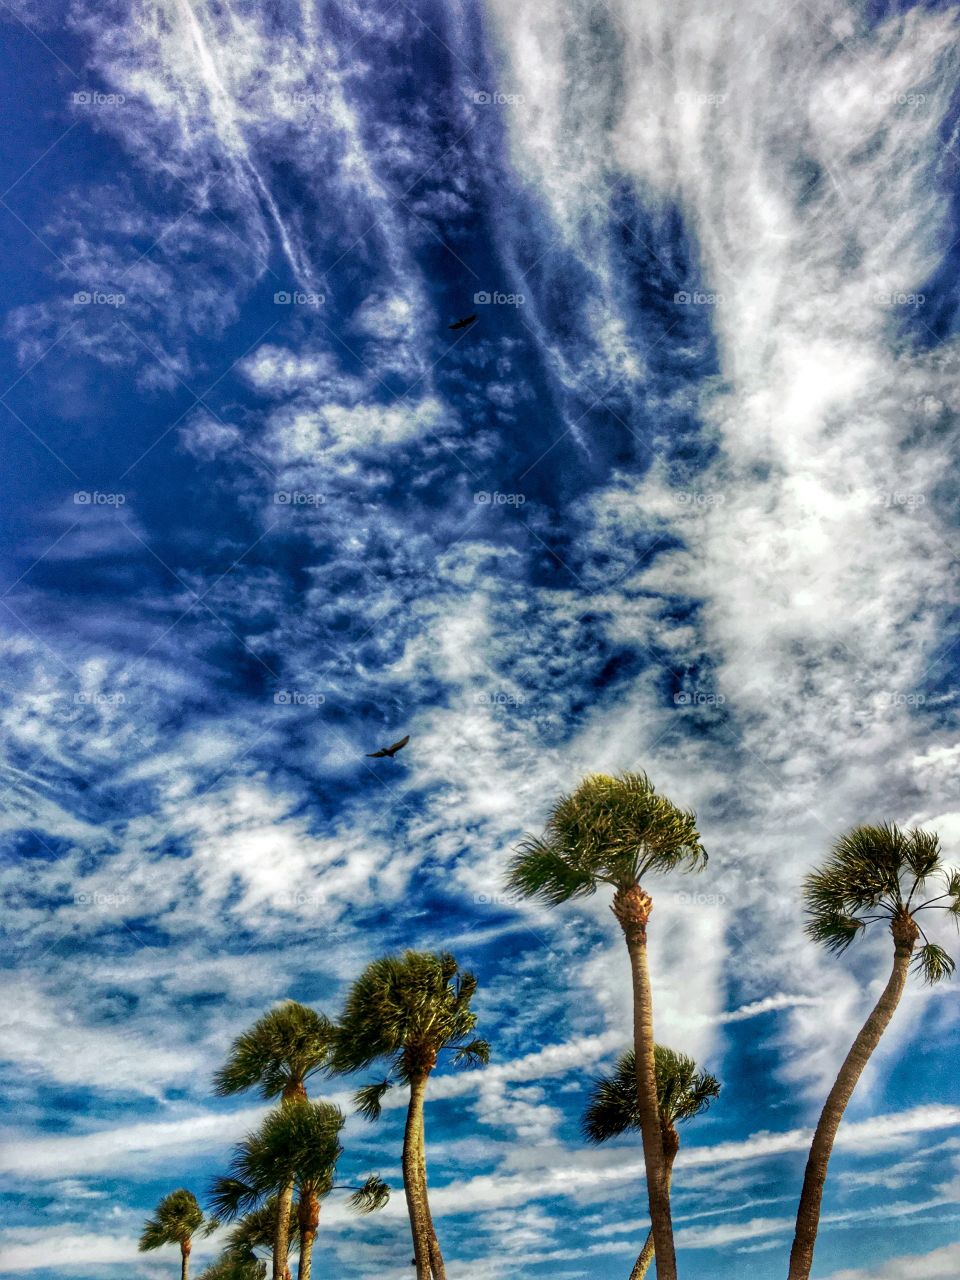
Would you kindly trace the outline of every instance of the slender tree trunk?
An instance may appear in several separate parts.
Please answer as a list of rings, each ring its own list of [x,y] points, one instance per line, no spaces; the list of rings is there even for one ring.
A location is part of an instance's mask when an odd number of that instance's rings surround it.
[[[860,1077],[899,1004],[906,982],[912,955],[919,932],[914,920],[909,915],[894,919],[891,926],[895,944],[893,968],[884,990],[851,1047],[825,1103],[814,1134],[806,1167],[789,1267],[789,1280],[808,1280],[812,1265],[828,1163],[834,1142],[847,1105]]]
[[[637,884],[616,892],[612,909],[623,930],[631,963],[634,1007],[634,1041],[637,1075],[638,1109],[641,1128],[650,1214],[654,1241],[658,1280],[678,1280],[670,1206],[669,1186],[667,1182],[656,1085],[652,998],[648,969],[646,925],[652,908],[652,898]]]
[[[181,1243],[181,1280],[188,1280],[189,1276],[189,1260],[192,1248],[192,1241],[186,1240]]]
[[[272,1280],[283,1280],[287,1272],[287,1262],[289,1247],[289,1223],[294,1191],[294,1182],[292,1181],[282,1187],[278,1195],[273,1256]]]
[[[427,1074],[410,1078],[410,1096],[404,1135],[402,1158],[402,1169],[405,1195],[410,1219],[417,1280],[431,1280],[431,1225],[425,1211],[425,1170],[420,1155],[423,1144],[423,1107],[427,1081]]]
[[[301,1190],[298,1209],[299,1238],[300,1242],[298,1268],[298,1280],[310,1280],[312,1268],[312,1252],[319,1224],[320,1208],[320,1201],[314,1190]]]
[[[425,1145],[425,1127],[423,1113],[421,1112],[419,1131],[419,1145],[418,1160],[422,1185],[423,1205],[424,1216],[428,1232],[430,1265],[434,1280],[446,1280],[445,1268],[438,1238],[433,1223],[429,1200]]]
[[[631,1273],[630,1280],[644,1280],[655,1254],[655,1248],[652,1230],[648,1234],[637,1260]],[[668,1193],[672,1182],[672,1169],[679,1145],[679,1139],[676,1131],[672,1129],[664,1131],[663,1139],[665,1156],[665,1175]]]

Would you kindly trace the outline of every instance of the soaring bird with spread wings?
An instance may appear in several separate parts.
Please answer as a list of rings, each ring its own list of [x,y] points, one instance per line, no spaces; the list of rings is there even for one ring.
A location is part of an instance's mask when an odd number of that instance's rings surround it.
[[[474,323],[477,319],[477,314],[475,313],[454,322],[447,326],[450,331],[456,331],[466,328]]]
[[[383,758],[385,757],[394,758],[397,752],[406,746],[410,739],[410,735],[408,734],[400,740],[387,747],[382,748],[375,752],[371,753],[367,753],[367,758]]]

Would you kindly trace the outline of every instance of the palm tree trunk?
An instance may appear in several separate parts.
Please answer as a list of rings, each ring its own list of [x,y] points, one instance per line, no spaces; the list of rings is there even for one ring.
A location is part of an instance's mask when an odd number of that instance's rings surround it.
[[[426,1165],[424,1124],[421,1117],[419,1140],[419,1161],[423,1192],[423,1211],[428,1233],[430,1266],[434,1280],[446,1280],[445,1268],[438,1238],[434,1227],[429,1203]]]
[[[655,1247],[652,1229],[648,1234],[637,1260],[631,1273],[630,1280],[643,1280],[655,1255]],[[672,1181],[672,1169],[676,1154],[677,1146],[667,1147],[665,1138],[665,1174],[668,1192]]]
[[[292,1181],[281,1188],[278,1196],[272,1271],[272,1280],[283,1280],[287,1272],[287,1261],[289,1246],[289,1229],[290,1215],[294,1191],[294,1182]]]
[[[410,1078],[410,1096],[404,1135],[402,1158],[402,1169],[405,1195],[411,1226],[417,1280],[431,1280],[431,1239],[432,1229],[426,1209],[425,1163],[421,1156],[423,1148],[423,1107],[427,1081],[427,1075]]]
[[[638,1108],[642,1137],[649,1206],[655,1250],[658,1280],[678,1280],[670,1206],[669,1185],[667,1181],[656,1086],[654,1047],[652,996],[648,971],[646,926],[652,906],[652,898],[637,884],[616,891],[612,909],[622,927],[631,963],[634,1010],[634,1041],[637,1075]]]
[[[315,1191],[302,1189],[299,1200],[298,1215],[300,1244],[298,1266],[298,1280],[310,1280],[312,1268],[312,1252],[319,1224],[320,1202]]]
[[[808,1280],[812,1266],[828,1163],[834,1142],[847,1105],[860,1077],[899,1004],[905,985],[918,930],[913,918],[906,916],[891,922],[895,945],[893,968],[885,988],[850,1049],[825,1103],[814,1134],[806,1167],[789,1267],[789,1280]]]
[[[181,1280],[188,1280],[189,1276],[189,1259],[192,1247],[192,1243],[189,1239],[181,1243]]]

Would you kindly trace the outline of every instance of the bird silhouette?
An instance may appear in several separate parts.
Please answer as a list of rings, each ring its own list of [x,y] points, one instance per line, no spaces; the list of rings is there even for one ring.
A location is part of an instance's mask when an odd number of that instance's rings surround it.
[[[382,748],[375,752],[371,753],[366,753],[368,758],[383,758],[385,757],[394,758],[397,752],[406,746],[410,739],[410,735],[408,734],[400,740],[387,747]]]
[[[473,324],[477,319],[477,314],[474,313],[453,323],[448,326],[449,330],[456,331],[466,328]]]

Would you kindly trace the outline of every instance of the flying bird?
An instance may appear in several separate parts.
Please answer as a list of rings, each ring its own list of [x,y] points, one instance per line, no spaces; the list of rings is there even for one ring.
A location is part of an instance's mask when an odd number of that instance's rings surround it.
[[[394,758],[397,752],[406,746],[410,739],[410,735],[408,734],[400,740],[387,747],[382,748],[375,752],[371,753],[367,753],[367,758],[383,758],[385,757]]]
[[[473,324],[477,319],[477,314],[475,313],[460,319],[448,326],[449,330],[456,331],[466,328]]]

